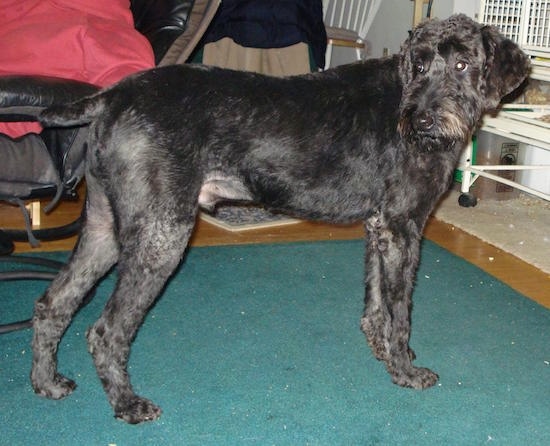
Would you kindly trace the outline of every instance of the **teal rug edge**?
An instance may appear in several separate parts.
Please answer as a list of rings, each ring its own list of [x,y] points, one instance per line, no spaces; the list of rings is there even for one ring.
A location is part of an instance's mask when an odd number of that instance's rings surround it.
[[[129,427],[113,419],[87,353],[83,336],[86,326],[97,317],[112,285],[112,277],[103,282],[94,301],[78,315],[60,348],[60,369],[77,380],[80,386],[72,397],[55,403],[34,396],[28,384],[30,331],[0,337],[3,357],[0,375],[5,391],[0,403],[0,421],[4,427],[0,444],[26,444],[33,441],[50,444],[100,444],[482,444],[488,443],[517,444],[529,437],[529,444],[550,444],[550,430],[543,415],[549,413],[550,312],[431,242],[425,242],[414,298],[412,346],[420,357],[416,363],[434,368],[442,377],[439,385],[422,393],[392,386],[382,365],[374,360],[358,328],[363,296],[363,242],[358,240],[191,249],[187,260],[147,319],[135,343],[131,364],[136,389],[160,404],[165,412],[158,423]],[[248,274],[249,284],[232,283],[237,274]],[[290,289],[280,297],[280,283]],[[477,330],[480,326],[492,333],[491,337]]]

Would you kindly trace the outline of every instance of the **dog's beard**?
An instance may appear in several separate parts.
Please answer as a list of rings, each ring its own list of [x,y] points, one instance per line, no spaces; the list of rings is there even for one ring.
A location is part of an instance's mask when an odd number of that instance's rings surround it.
[[[457,144],[463,144],[464,141],[441,136],[433,136],[433,135],[417,133],[413,132],[404,139],[408,147],[411,151],[422,152],[440,152],[453,151]]]
[[[401,114],[398,123],[398,132],[406,143],[410,149],[414,149],[418,151],[450,151],[458,144],[464,144],[472,135],[474,125],[466,122],[459,115],[451,113],[439,114],[435,114],[435,122],[432,128],[428,130],[420,130],[415,128],[412,121],[417,107],[411,107],[404,110]]]

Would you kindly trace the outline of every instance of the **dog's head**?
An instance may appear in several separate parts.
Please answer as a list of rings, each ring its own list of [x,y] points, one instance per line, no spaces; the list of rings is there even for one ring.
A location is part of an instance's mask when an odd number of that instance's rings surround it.
[[[483,113],[497,108],[502,98],[512,92],[522,83],[529,73],[529,60],[516,44],[500,35],[494,28],[481,25],[464,15],[454,15],[445,20],[429,20],[416,27],[402,46],[400,54],[400,75],[403,85],[403,93],[400,106],[400,119],[398,129],[404,139],[418,147],[424,147],[428,150],[455,146],[455,142],[466,141],[477,127]]]

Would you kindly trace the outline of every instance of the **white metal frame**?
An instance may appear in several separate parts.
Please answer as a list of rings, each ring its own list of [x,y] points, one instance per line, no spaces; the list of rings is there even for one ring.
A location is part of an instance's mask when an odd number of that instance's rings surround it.
[[[550,54],[550,0],[481,0],[480,11],[480,21],[486,24],[496,26],[505,36],[518,43],[526,53],[536,57],[548,58]],[[550,68],[550,62],[540,60],[534,62]]]
[[[361,60],[362,56],[362,49],[367,33],[383,0],[322,0],[323,6],[324,22],[326,26],[346,30],[353,34],[356,41],[362,45],[355,47],[357,60]],[[327,47],[325,68],[330,67],[332,57],[333,43],[329,40]]]
[[[482,130],[533,146],[550,151],[550,124],[524,115],[529,114],[536,116],[542,112],[521,112],[505,111],[494,117],[486,117],[483,124]],[[550,165],[477,165],[472,162],[473,147],[470,143],[463,153],[459,168],[463,171],[461,187],[461,193],[468,193],[470,188],[479,177],[484,177],[510,186],[543,199],[550,201],[550,194],[545,193],[523,185],[517,182],[498,176],[490,172],[504,171],[548,170],[550,173]],[[550,113],[550,106],[547,111]]]
[[[517,42],[527,54],[532,55],[533,70],[530,77],[550,82],[550,0],[482,0],[480,7],[480,21],[497,27],[507,37]],[[482,130],[550,151],[550,124],[534,118],[544,114],[550,114],[550,106],[540,108],[530,105],[509,104],[495,117],[486,117],[483,123]],[[472,144],[466,147],[458,169],[463,170],[461,192],[468,193],[470,188],[477,178],[484,177],[513,187],[546,200],[550,201],[550,194],[527,187],[517,182],[498,176],[490,172],[501,171],[550,170],[550,165],[477,165],[472,162]],[[522,108],[526,111],[517,111]]]

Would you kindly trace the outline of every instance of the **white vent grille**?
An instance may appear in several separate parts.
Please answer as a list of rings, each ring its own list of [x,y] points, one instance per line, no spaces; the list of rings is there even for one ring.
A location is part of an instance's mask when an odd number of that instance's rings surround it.
[[[530,55],[542,58],[550,58],[550,0],[481,0],[480,22],[495,26],[507,37],[516,42]],[[540,61],[544,64],[549,61]]]
[[[529,2],[529,23],[528,23],[525,35],[525,44],[527,48],[534,49],[542,49],[550,53],[550,0],[545,1],[533,1]]]
[[[523,3],[523,0],[488,0],[483,2],[480,18],[482,23],[495,26],[507,37],[516,42],[520,42],[520,35],[521,15]]]

